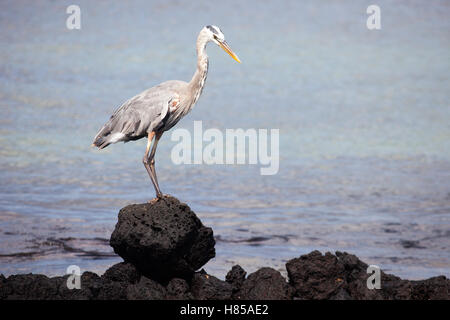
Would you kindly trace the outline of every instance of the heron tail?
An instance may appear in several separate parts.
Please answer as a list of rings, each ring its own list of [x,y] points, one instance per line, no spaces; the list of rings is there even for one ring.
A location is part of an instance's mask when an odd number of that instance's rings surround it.
[[[105,125],[99,132],[94,139],[93,143],[92,145],[101,149],[105,148],[111,144],[121,141],[123,141],[127,140],[127,138],[125,134],[121,132],[112,132],[108,125]]]
[[[106,124],[97,134],[94,139],[92,146],[94,146],[100,149],[106,148],[106,147],[113,142],[110,141],[111,135],[111,131],[110,131],[108,126]]]
[[[107,138],[107,137],[97,135],[99,136],[96,136],[92,144],[92,146],[94,146],[100,149],[106,148],[110,143]]]

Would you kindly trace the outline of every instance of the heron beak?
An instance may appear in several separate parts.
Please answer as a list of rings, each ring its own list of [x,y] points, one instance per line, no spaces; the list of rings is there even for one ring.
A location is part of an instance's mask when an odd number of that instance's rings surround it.
[[[241,63],[240,59],[237,56],[232,50],[229,46],[224,40],[223,42],[219,42],[220,47],[226,52],[236,61],[239,63]]]

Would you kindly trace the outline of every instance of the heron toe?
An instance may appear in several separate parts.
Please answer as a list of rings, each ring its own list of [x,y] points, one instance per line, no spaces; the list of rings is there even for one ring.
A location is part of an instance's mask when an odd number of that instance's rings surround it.
[[[154,204],[159,200],[161,199],[157,197],[154,198],[148,201],[149,204]]]

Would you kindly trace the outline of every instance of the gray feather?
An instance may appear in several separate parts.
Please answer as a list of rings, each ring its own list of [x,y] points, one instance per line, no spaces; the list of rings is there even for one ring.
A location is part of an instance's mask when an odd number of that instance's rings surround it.
[[[156,131],[164,129],[164,122],[168,119],[169,103],[175,98],[182,97],[187,88],[188,84],[182,81],[168,81],[148,89],[128,100],[115,111],[108,121],[97,134],[94,140],[93,144],[101,149],[106,148],[109,144],[122,141],[136,140],[147,136],[149,132]]]

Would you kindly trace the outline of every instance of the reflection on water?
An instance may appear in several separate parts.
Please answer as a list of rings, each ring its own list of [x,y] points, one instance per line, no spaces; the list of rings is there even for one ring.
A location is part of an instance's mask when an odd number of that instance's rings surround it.
[[[415,279],[444,274],[450,277],[450,103],[449,90],[450,8],[446,2],[378,2],[382,13],[382,31],[368,31],[365,26],[365,3],[335,3],[331,1],[243,2],[196,1],[190,4],[176,1],[80,2],[82,13],[82,31],[65,30],[65,3],[13,1],[0,3],[0,257],[0,273],[38,272],[51,275],[62,274],[71,263],[100,273],[118,260],[107,243],[119,209],[127,204],[146,201],[153,196],[153,189],[141,162],[145,141],[115,145],[101,152],[89,148],[93,136],[115,108],[126,99],[159,82],[170,79],[189,80],[195,68],[194,39],[203,25],[218,24],[243,62],[239,66],[212,44],[208,47],[210,70],[205,90],[197,106],[178,126],[192,130],[193,120],[203,120],[203,128],[280,128],[280,172],[274,176],[260,176],[258,166],[174,166],[169,159],[172,143],[169,133],[163,137],[158,150],[157,164],[162,190],[188,203],[206,225],[213,227],[217,241],[217,257],[206,265],[206,270],[221,277],[237,262],[250,272],[265,264],[282,270],[287,259],[315,250],[347,251],[400,276]]]

